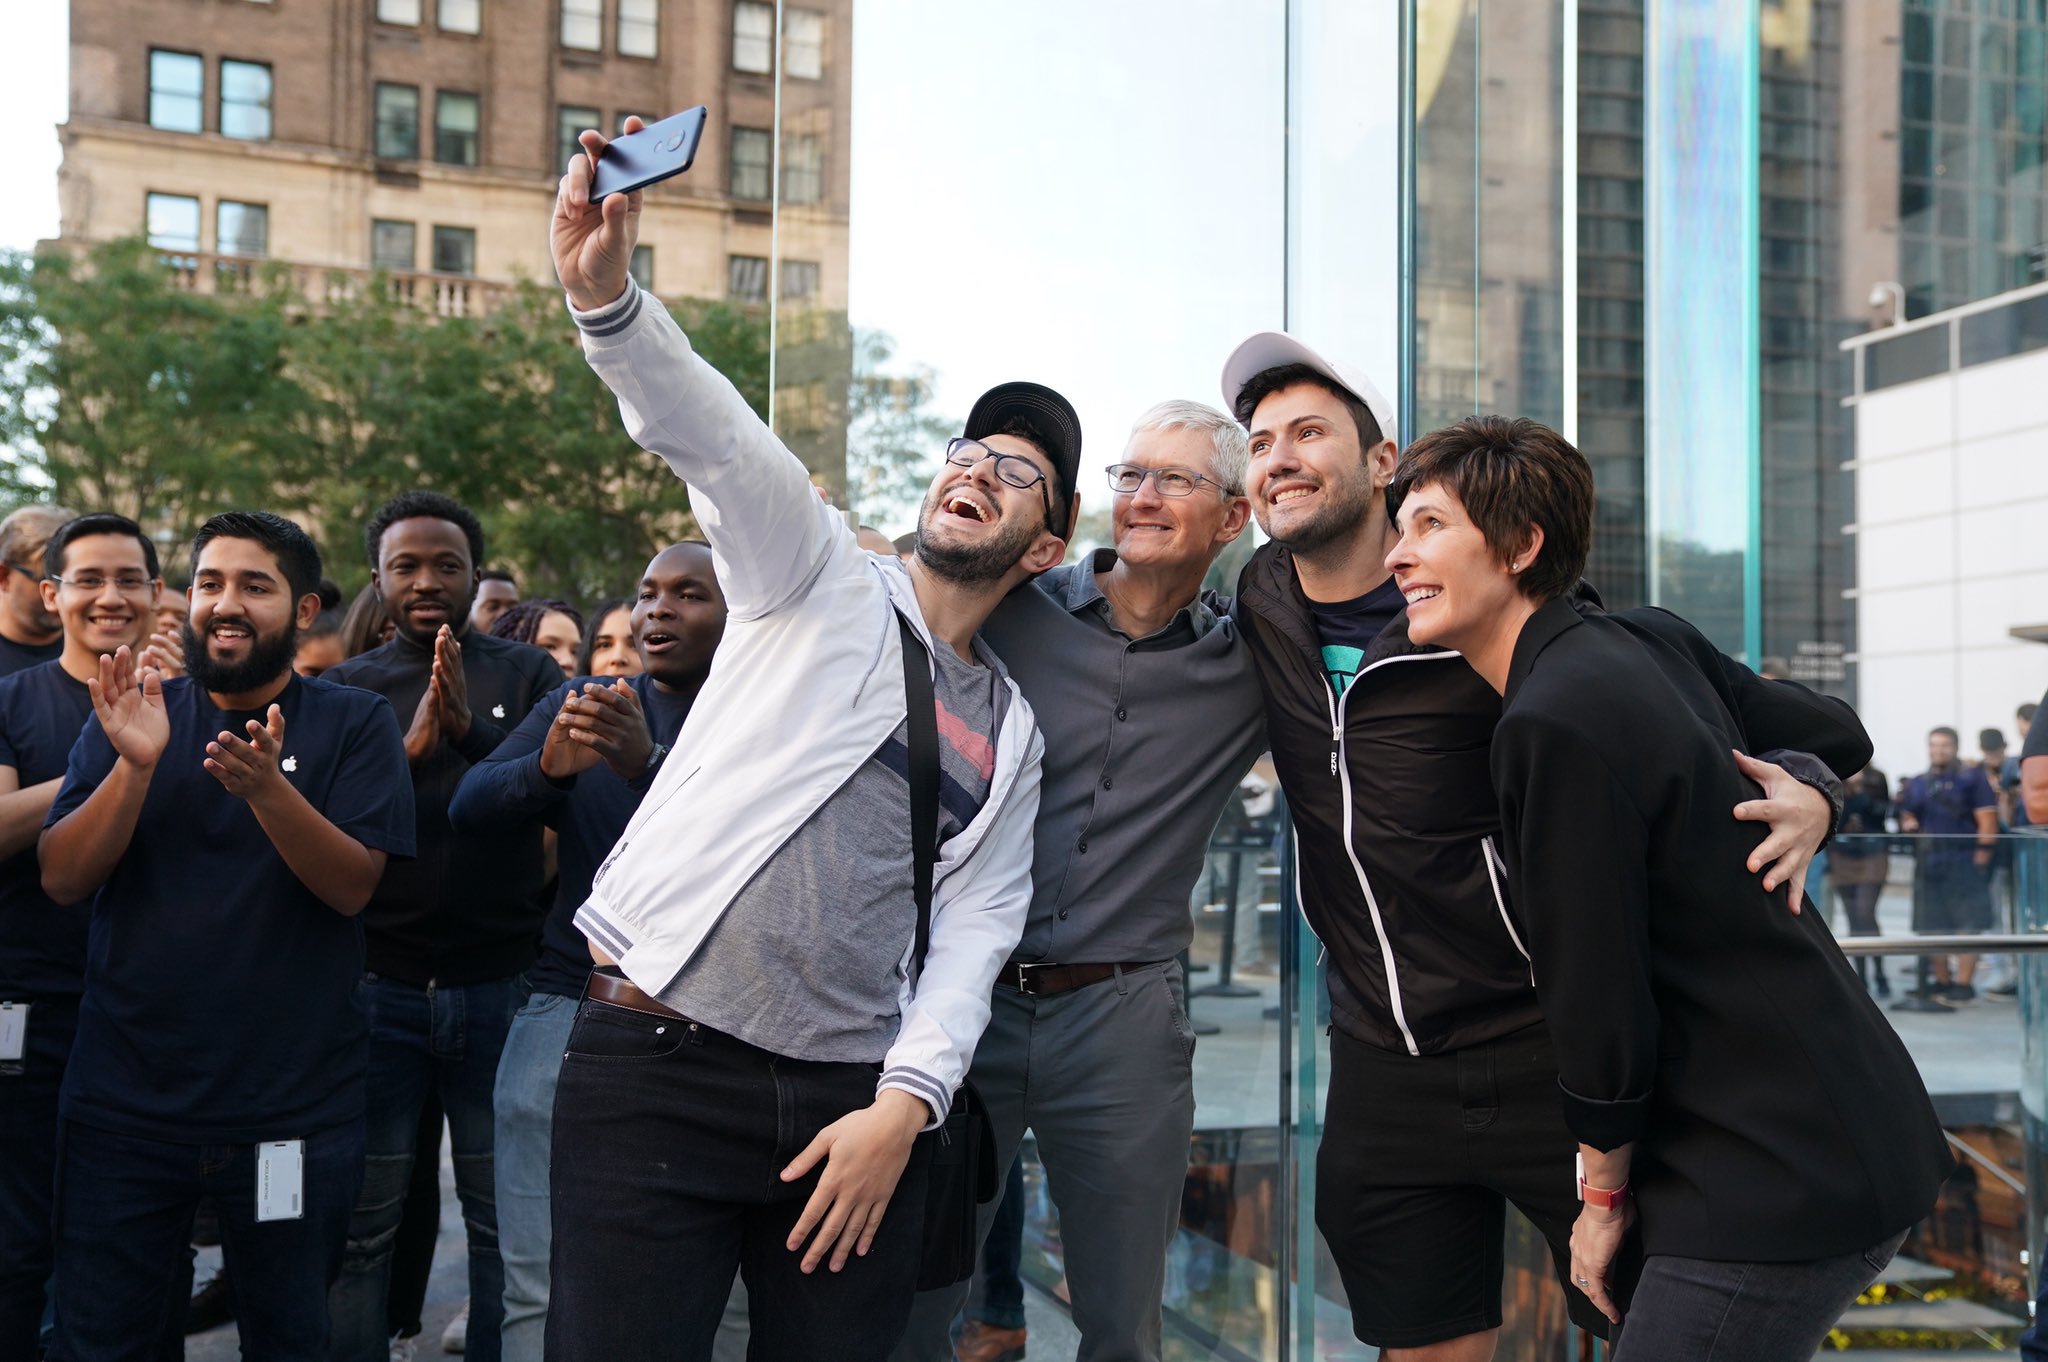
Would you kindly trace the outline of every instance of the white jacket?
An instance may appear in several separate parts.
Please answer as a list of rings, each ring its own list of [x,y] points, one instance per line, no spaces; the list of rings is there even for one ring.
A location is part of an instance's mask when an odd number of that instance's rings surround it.
[[[761,422],[729,382],[698,356],[659,301],[631,286],[619,301],[595,312],[575,312],[588,362],[617,396],[627,432],[686,482],[728,603],[728,622],[710,674],[662,768],[596,879],[576,922],[643,990],[657,994],[674,979],[745,884],[902,723],[906,715],[898,611],[933,645],[907,575],[896,562],[862,551],[842,517],[818,498],[802,465]],[[1032,833],[1039,800],[1042,742],[1028,704],[1006,674],[1009,698],[999,731],[989,797],[971,824],[941,845],[934,873],[931,938],[921,978],[908,982],[909,940],[899,1025],[878,1085],[919,1096],[942,1119],[987,1023],[994,977],[1020,938],[1031,894]]]

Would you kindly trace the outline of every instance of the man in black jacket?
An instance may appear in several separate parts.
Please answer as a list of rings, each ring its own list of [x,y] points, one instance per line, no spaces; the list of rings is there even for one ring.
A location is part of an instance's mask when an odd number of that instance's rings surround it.
[[[1364,375],[1283,334],[1265,332],[1242,343],[1224,367],[1224,398],[1251,435],[1250,499],[1270,542],[1256,553],[1240,579],[1236,609],[1266,695],[1269,742],[1296,827],[1300,908],[1327,948],[1333,1029],[1326,1133],[1318,1155],[1317,1217],[1347,1288],[1356,1333],[1394,1362],[1485,1362],[1499,1325],[1505,1203],[1512,1200],[1547,1237],[1564,1283],[1576,1204],[1571,1162],[1576,1143],[1563,1123],[1554,1058],[1506,891],[1488,752],[1500,700],[1458,654],[1409,642],[1404,601],[1383,564],[1396,539],[1383,497],[1397,464],[1392,407]],[[1829,800],[1782,771],[1743,815],[1774,824],[1750,862],[1769,889],[1802,884],[1805,864],[1834,823]],[[1565,1285],[1574,1321],[1604,1337],[1608,1323],[1581,1291]],[[1821,735],[1751,731],[1765,746],[1819,746]],[[1817,782],[1828,774],[1812,757],[1779,757]]]
[[[505,1036],[524,995],[523,973],[533,961],[544,914],[541,828],[525,820],[457,833],[449,824],[448,807],[460,782],[562,678],[546,652],[477,632],[467,622],[485,544],[475,514],[448,497],[418,490],[396,497],[365,528],[374,581],[397,628],[391,642],[329,670],[324,679],[384,694],[400,717],[418,812],[418,857],[389,865],[364,915],[368,972],[363,993],[371,1030],[366,1169],[340,1277],[333,1291],[334,1362],[380,1362],[387,1356],[386,1307],[392,1248],[414,1159],[438,1152],[414,1148],[419,1113],[430,1091],[438,1091],[450,1125],[456,1185],[468,1233],[470,1296],[467,1354],[480,1362],[498,1362],[502,1291],[493,1181],[493,1086]]]

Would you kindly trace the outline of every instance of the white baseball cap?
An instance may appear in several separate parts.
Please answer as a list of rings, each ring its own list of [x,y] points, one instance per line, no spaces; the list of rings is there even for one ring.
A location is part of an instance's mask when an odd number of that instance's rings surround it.
[[[1355,367],[1329,359],[1291,334],[1268,331],[1254,334],[1241,343],[1228,358],[1222,372],[1222,390],[1226,409],[1235,413],[1238,396],[1254,377],[1270,369],[1297,364],[1308,367],[1354,395],[1369,409],[1384,438],[1398,442],[1393,406],[1364,373]]]

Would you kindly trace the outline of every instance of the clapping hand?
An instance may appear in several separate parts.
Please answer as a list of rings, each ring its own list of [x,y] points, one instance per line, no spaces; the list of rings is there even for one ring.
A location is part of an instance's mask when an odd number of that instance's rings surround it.
[[[137,766],[152,768],[168,744],[170,725],[162,693],[161,673],[153,667],[139,667],[131,649],[124,644],[112,656],[100,655],[98,676],[87,681],[89,696],[102,729],[119,757]]]
[[[214,742],[208,744],[204,767],[232,793],[254,803],[286,783],[279,766],[285,723],[280,706],[274,703],[269,706],[264,722],[250,720],[245,724],[250,737],[245,741],[228,731],[221,731]]]

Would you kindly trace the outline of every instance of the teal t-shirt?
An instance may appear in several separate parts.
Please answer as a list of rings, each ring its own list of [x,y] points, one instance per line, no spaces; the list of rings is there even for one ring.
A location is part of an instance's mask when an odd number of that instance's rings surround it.
[[[1341,602],[1309,602],[1318,628],[1324,668],[1336,693],[1341,696],[1355,677],[1366,650],[1385,628],[1405,609],[1405,600],[1392,576],[1378,587],[1360,597]]]

